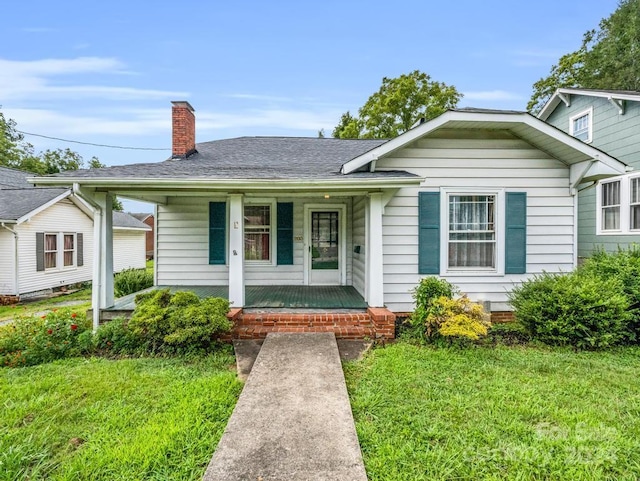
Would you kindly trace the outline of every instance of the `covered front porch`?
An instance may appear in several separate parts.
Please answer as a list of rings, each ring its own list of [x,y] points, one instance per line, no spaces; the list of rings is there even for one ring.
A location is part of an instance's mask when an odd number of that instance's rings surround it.
[[[245,309],[280,309],[331,310],[365,310],[368,306],[362,296],[351,286],[281,286],[247,286],[245,292]],[[177,286],[156,286],[150,289],[161,289],[168,288],[171,292],[182,291],[190,291],[202,298],[209,297],[220,297],[229,300],[229,291],[228,286]],[[112,311],[132,311],[135,307],[135,298],[137,294],[132,294],[115,300],[113,306],[103,309],[107,312]]]

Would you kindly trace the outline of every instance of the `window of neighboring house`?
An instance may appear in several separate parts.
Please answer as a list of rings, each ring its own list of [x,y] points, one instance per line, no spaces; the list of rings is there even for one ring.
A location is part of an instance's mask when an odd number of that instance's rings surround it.
[[[272,245],[271,228],[271,223],[272,205],[245,205],[244,210],[244,236],[245,260],[250,261],[271,261],[271,249]]]
[[[588,110],[581,112],[570,118],[570,135],[585,142],[591,142],[592,138],[592,114],[593,116],[592,108],[588,109]]]
[[[601,231],[619,231],[621,227],[621,202],[621,181],[619,180],[602,183],[600,187],[601,189],[600,195],[601,203]]]
[[[64,233],[63,258],[63,265],[66,267],[75,265],[75,247],[76,243],[75,240],[75,234],[70,234]]]
[[[630,178],[630,230],[640,230],[640,177]]]
[[[452,269],[496,269],[496,195],[467,195],[449,194],[448,199],[448,267]]]
[[[52,269],[57,267],[58,247],[58,234],[45,234],[44,237],[45,242],[44,245],[44,265],[45,269]]]

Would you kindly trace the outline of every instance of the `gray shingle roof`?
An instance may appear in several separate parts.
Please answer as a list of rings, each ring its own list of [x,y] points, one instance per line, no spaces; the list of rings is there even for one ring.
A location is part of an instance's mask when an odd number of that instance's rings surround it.
[[[264,137],[241,137],[201,143],[196,145],[197,152],[186,159],[171,159],[156,163],[144,163],[61,173],[55,175],[61,177],[106,178],[155,178],[184,179],[188,178],[211,179],[258,179],[262,180],[287,179],[327,179],[343,177],[339,172],[342,164],[383,144],[387,140],[355,140],[324,138]],[[390,175],[397,176],[414,176],[405,172],[399,173],[379,172],[371,173],[357,173],[360,178],[383,178]]]
[[[11,168],[4,167],[0,166],[0,189],[13,188],[34,188],[33,184],[27,182],[27,177],[34,175],[34,174],[27,172]]]
[[[128,213],[116,211],[113,211],[113,228],[119,227],[124,228],[139,229],[150,230],[150,227],[145,224]]]
[[[17,220],[67,191],[67,189],[59,188],[26,188],[24,189],[4,189],[0,190],[0,220]]]

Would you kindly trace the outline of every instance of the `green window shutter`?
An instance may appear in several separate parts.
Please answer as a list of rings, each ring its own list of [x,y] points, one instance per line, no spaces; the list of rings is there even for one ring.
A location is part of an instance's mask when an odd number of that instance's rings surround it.
[[[505,244],[505,274],[521,274],[526,273],[526,226],[527,210],[526,205],[527,201],[525,192],[506,192],[506,221]]]
[[[226,262],[226,226],[227,222],[226,207],[226,202],[209,202],[209,264],[218,265],[224,265]]]
[[[77,254],[76,252],[77,266],[79,267],[83,266],[83,233],[77,233],[76,236],[76,242]]]
[[[36,232],[36,271],[44,271],[45,269],[44,243],[44,233],[40,232]]]
[[[285,203],[277,203],[277,265],[293,265],[293,202],[289,202]]]
[[[440,192],[419,192],[419,199],[419,274],[440,274]]]

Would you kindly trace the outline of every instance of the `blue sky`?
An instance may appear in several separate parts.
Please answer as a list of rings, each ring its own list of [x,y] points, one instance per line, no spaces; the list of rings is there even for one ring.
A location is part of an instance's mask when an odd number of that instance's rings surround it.
[[[11,2],[3,6],[3,42],[0,46],[0,105],[5,116],[16,120],[21,131],[93,143],[170,149],[170,100],[188,100],[197,111],[197,142],[246,135],[316,136],[320,128],[330,133],[344,110],[356,111],[380,85],[383,76],[392,77],[418,69],[464,93],[460,106],[525,109],[534,82],[545,75],[561,55],[579,47],[583,33],[614,11],[618,0],[550,1],[478,0],[381,2],[377,1],[204,1],[44,1]],[[88,159],[94,154],[108,165],[164,160],[170,151],[133,151],[84,146],[26,136],[37,150],[71,147]]]

